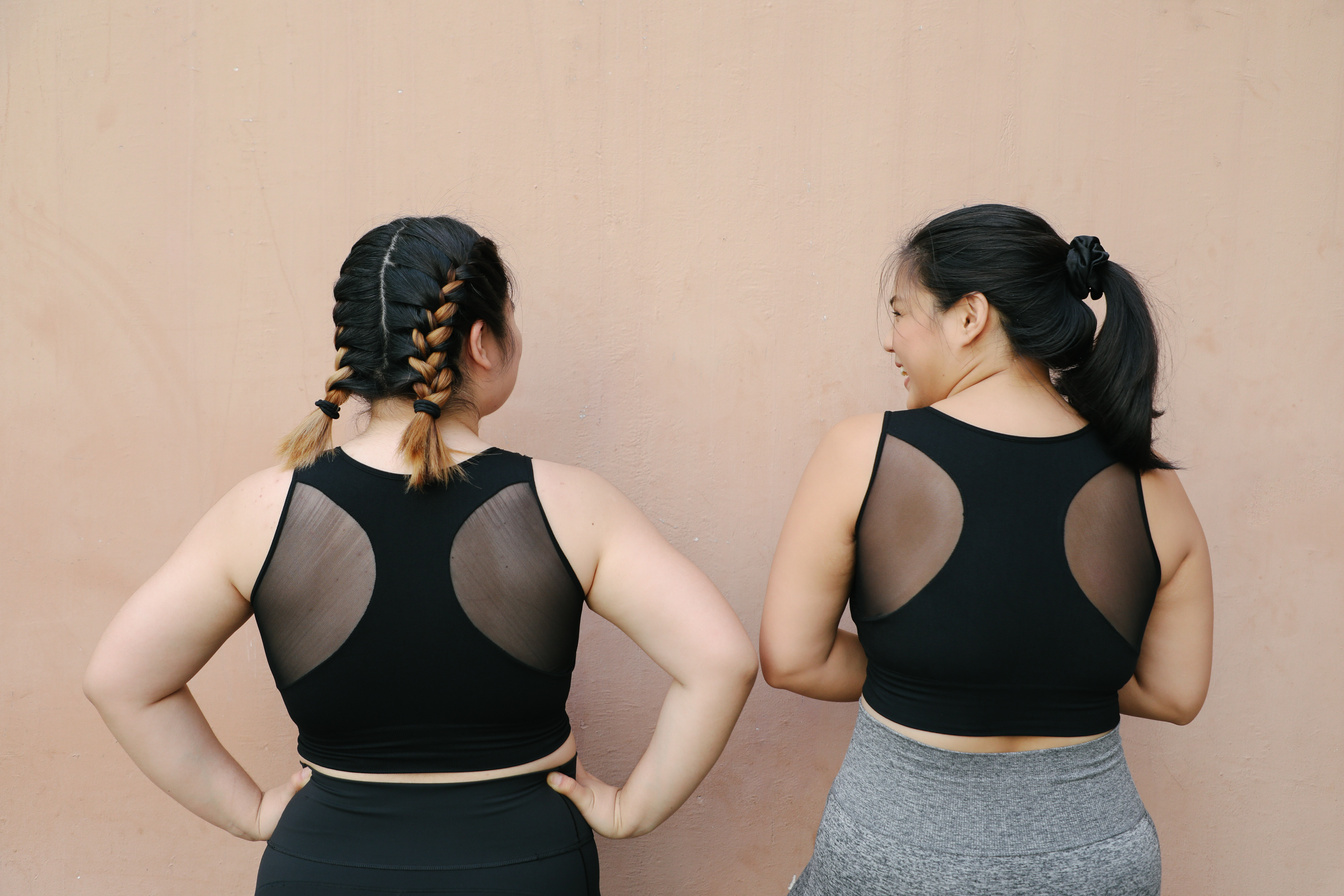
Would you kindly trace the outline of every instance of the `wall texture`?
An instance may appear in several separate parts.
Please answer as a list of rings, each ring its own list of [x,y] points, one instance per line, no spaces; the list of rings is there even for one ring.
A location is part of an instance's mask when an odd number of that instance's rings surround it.
[[[1066,235],[1096,232],[1116,259],[1145,274],[1162,311],[1169,351],[1161,445],[1179,461],[1212,543],[1218,589],[1217,666],[1207,709],[1188,729],[1125,721],[1131,766],[1163,838],[1167,891],[1179,895],[1344,892],[1344,662],[1344,499],[1341,269],[1344,265],[1344,5],[1338,2],[937,3],[327,2],[152,3],[129,0],[6,0],[0,7],[0,364],[8,384],[0,446],[0,893],[15,894],[247,893],[261,846],[233,840],[175,806],[132,767],[79,692],[79,676],[107,619],[220,493],[269,459],[275,440],[305,413],[331,367],[329,289],[348,245],[367,228],[399,213],[460,213],[498,239],[516,270],[527,350],[518,392],[485,433],[514,449],[593,467],[627,491],[721,587],[754,633],[777,530],[804,462],[824,429],[847,415],[902,404],[899,385],[878,345],[877,268],[899,234],[930,213],[981,200],[1021,203],[1046,213]],[[856,709],[811,702],[758,685],[725,758],[680,814],[649,838],[601,845],[607,894],[780,894],[803,863]],[[643,746],[665,683],[660,672],[601,620],[589,620],[572,706],[585,763],[609,778],[625,774]],[[295,766],[293,735],[249,624],[202,673],[194,688],[224,741],[262,782],[274,783]]]

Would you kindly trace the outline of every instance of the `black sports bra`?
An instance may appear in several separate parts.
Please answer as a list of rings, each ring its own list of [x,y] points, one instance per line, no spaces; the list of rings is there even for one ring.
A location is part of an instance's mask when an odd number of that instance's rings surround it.
[[[307,468],[296,470],[272,545],[253,592],[252,603],[269,665],[298,732],[298,751],[307,761],[338,770],[375,773],[443,772],[506,768],[544,757],[561,746],[571,732],[566,707],[585,593],[553,536],[537,496],[530,458],[493,448],[462,463],[462,476],[445,485],[407,492],[407,477],[364,466],[336,449]]]
[[[1118,693],[1134,672],[1143,633],[1160,580],[1160,567],[1148,528],[1138,474],[1112,457],[1091,427],[1054,438],[1021,438],[980,429],[930,408],[886,413],[871,480],[856,526],[856,554],[849,606],[869,662],[863,697],[883,717],[913,728],[956,735],[1079,736],[1104,732],[1119,724]]]

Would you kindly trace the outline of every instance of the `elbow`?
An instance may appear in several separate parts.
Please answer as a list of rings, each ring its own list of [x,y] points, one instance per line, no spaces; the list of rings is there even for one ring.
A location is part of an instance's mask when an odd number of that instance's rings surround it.
[[[673,675],[682,685],[698,688],[709,688],[726,695],[730,693],[744,703],[756,680],[759,668],[755,650],[744,630],[739,636],[720,640],[711,645],[702,645],[691,664],[684,671]]]
[[[722,670],[725,677],[736,684],[745,696],[754,685],[759,671],[759,665],[756,652],[749,639],[744,637],[741,644],[722,659]]]
[[[101,713],[111,700],[112,690],[106,677],[94,661],[85,671],[82,681],[82,688],[85,696]]]
[[[1180,726],[1188,725],[1197,717],[1204,703],[1204,695],[1200,693],[1197,697],[1176,702],[1169,708],[1169,716],[1166,720]]]
[[[1156,718],[1181,726],[1187,725],[1195,719],[1201,710],[1207,695],[1207,681],[1203,687],[1189,687],[1181,690],[1173,689],[1164,695],[1160,703],[1161,714]]]
[[[759,670],[759,663],[754,649],[749,651],[739,669],[739,674],[743,683],[748,691],[753,687],[758,676]]]
[[[1205,701],[1207,689],[1182,693],[1173,690],[1164,692],[1145,691],[1136,681],[1121,692],[1120,709],[1125,714],[1184,726],[1192,722],[1198,715]]]
[[[776,689],[793,690],[793,685],[801,674],[805,676],[811,665],[783,655],[778,651],[769,650],[763,640],[761,652],[761,669],[764,678],[769,686]]]
[[[761,664],[761,671],[764,679],[769,686],[777,689],[784,686],[784,673],[777,663],[767,660],[763,653]]]
[[[82,681],[83,693],[93,706],[105,717],[132,702],[140,695],[124,675],[119,674],[115,664],[102,661],[96,653],[94,658],[85,671]]]

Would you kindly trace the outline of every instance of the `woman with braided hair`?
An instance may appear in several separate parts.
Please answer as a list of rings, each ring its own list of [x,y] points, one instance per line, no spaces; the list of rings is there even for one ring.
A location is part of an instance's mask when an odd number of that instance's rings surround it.
[[[521,351],[508,274],[493,242],[454,218],[403,218],[375,229],[355,243],[335,284],[336,368],[310,417],[282,443],[283,465],[252,476],[224,497],[113,620],[89,664],[85,689],[127,751],[153,781],[197,815],[243,838],[268,841],[256,884],[262,894],[501,893],[562,895],[599,893],[593,830],[610,838],[648,833],[677,809],[702,779],[723,748],[755,677],[755,654],[739,621],[709,580],[664,541],[641,512],[599,476],[494,447],[478,435],[478,420],[500,408],[513,389]],[[565,709],[584,602],[633,638],[673,679],[648,748],[622,787],[610,786],[583,771]],[[299,773],[263,792],[219,743],[185,685],[215,650],[254,612],[271,671],[298,729]],[[339,448],[329,449],[330,425],[351,395],[369,403],[368,426]]]
[[[982,205],[949,212],[919,228],[887,265],[892,324],[883,344],[904,376],[907,410],[847,419],[824,438],[802,477],[771,569],[759,639],[766,681],[815,699],[862,702],[853,738],[827,801],[812,857],[790,895],[899,894],[1156,894],[1162,877],[1156,833],[1127,770],[1117,728],[1120,713],[1185,724],[1200,710],[1211,676],[1212,595],[1209,556],[1200,525],[1169,462],[1153,451],[1151,424],[1159,351],[1141,288],[1090,236],[1066,242],[1039,216],[1010,206]],[[1105,297],[1106,315],[1099,332],[1089,301]],[[858,633],[837,627],[847,602]]]

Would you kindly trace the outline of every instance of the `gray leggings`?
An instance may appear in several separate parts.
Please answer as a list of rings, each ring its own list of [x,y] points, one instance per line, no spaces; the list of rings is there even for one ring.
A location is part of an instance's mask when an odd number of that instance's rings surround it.
[[[1146,896],[1160,892],[1161,864],[1156,831],[1138,796],[1125,761],[1118,731],[1082,744],[1028,752],[979,754],[948,751],[920,743],[887,728],[861,711],[844,763],[830,791],[811,859],[788,896],[1029,896],[1064,894],[1071,896]]]

